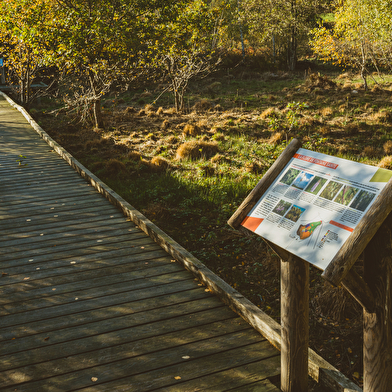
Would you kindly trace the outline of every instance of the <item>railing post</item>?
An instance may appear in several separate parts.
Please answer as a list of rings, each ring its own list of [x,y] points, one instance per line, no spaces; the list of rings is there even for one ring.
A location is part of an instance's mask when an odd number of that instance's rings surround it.
[[[364,309],[364,347],[363,351],[364,359],[364,384],[363,388],[364,392],[387,392],[392,390],[392,214],[391,212],[378,231],[365,249],[364,274],[364,278],[375,298],[375,313],[369,313]]]
[[[308,391],[308,356],[309,334],[309,264],[296,256],[290,256],[288,261],[281,260],[281,365],[281,390],[284,392],[304,392]]]

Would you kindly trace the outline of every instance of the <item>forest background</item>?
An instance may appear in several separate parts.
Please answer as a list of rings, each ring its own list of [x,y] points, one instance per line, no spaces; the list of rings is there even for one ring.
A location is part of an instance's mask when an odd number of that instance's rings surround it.
[[[23,105],[56,140],[133,205],[189,250],[210,268],[279,322],[279,258],[258,237],[230,230],[226,221],[293,137],[300,138],[305,148],[386,168],[392,168],[391,112],[390,107],[391,93],[392,5],[390,1],[350,0],[209,0],[3,0],[0,12],[0,53],[4,59],[5,81],[11,95]],[[311,347],[360,386],[362,382],[362,310],[342,287],[334,288],[322,282],[318,269],[311,270]],[[354,267],[361,273],[362,267],[360,259]]]

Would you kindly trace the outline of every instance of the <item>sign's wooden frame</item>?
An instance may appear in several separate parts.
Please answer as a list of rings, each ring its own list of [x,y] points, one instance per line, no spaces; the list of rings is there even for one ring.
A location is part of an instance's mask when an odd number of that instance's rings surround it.
[[[308,324],[309,276],[309,266],[307,262],[283,249],[267,240],[268,245],[281,257],[281,326],[282,330],[281,361],[282,370],[281,381],[281,387],[283,392],[302,392],[307,391],[307,357],[309,337]],[[392,298],[392,253],[385,269],[386,279],[391,278],[391,284],[381,284],[385,288],[383,294],[376,295],[365,279],[360,276],[352,267],[361,254],[366,250],[373,237],[380,232],[380,228],[388,216],[392,222],[392,177],[349,237],[324,271],[322,277],[334,285],[343,285],[363,307],[365,315],[377,314],[377,308],[382,307],[382,316],[377,322],[384,323],[386,318],[392,319],[392,309],[385,311],[386,306],[392,306],[384,297]],[[241,228],[241,224],[252,209],[300,148],[301,144],[297,139],[293,139],[283,152],[227,222],[231,227],[237,230]],[[374,368],[374,355],[366,355],[366,343],[364,349],[364,360],[365,374],[369,373],[368,380],[364,385],[364,392],[376,392],[371,385],[392,385],[392,357],[389,361],[390,365],[381,377]],[[385,344],[392,350],[392,324],[385,334]],[[392,234],[389,243],[385,243],[385,248],[391,248]],[[366,361],[367,356],[372,359]],[[377,388],[377,392],[384,390]],[[372,371],[367,372],[366,367]]]

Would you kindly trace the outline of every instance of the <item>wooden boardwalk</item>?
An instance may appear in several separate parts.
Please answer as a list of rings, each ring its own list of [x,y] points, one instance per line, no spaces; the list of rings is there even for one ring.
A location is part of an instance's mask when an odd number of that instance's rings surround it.
[[[263,337],[213,295],[167,253],[83,179],[38,136],[21,114],[0,95],[0,391],[8,391],[177,391],[280,391],[271,381],[279,380],[280,354]]]

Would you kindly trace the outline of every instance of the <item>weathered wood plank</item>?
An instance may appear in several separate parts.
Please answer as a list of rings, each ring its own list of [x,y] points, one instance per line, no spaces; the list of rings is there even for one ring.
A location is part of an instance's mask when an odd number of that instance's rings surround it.
[[[108,347],[121,345],[161,336],[163,341],[166,334],[192,329],[196,330],[213,323],[219,323],[212,328],[220,335],[239,330],[249,330],[249,325],[215,299],[211,297],[206,299],[202,299],[166,307],[164,312],[160,309],[153,309],[148,312],[144,312],[112,318],[107,317],[105,320],[95,321],[80,325],[42,334],[27,336],[11,343],[4,341],[4,353],[8,355],[0,362],[0,372],[24,366],[28,366],[35,363],[46,362],[71,355],[76,355],[85,353],[89,356],[92,350],[96,351]],[[195,317],[196,312],[201,317]],[[155,351],[157,346],[152,345]],[[94,356],[99,355],[95,352]]]
[[[93,195],[97,199],[95,191],[90,187],[84,184],[72,184],[72,189],[70,189],[70,185],[64,185],[64,188],[58,187],[54,188],[52,192],[49,193],[47,189],[44,188],[26,193],[18,193],[16,190],[8,196],[3,193],[0,198],[1,206],[1,210],[17,208],[21,205],[25,205],[29,208],[31,204],[40,205],[44,205],[48,202],[52,202],[55,200],[57,203],[68,202],[70,198],[84,198]]]
[[[146,298],[146,296],[160,296],[171,293],[191,290],[195,288],[195,282],[191,280],[181,280],[183,281],[156,286],[138,290],[131,290],[102,297],[84,300],[80,300],[76,297],[75,301],[72,303],[51,306],[50,309],[45,308],[38,312],[33,310],[20,313],[2,316],[2,327],[8,327],[20,325],[25,325],[33,322],[55,318],[64,315],[71,315],[80,312],[86,311],[90,309],[98,309],[114,305],[127,304],[131,302]],[[0,332],[1,334],[3,329]]]
[[[186,291],[183,285],[180,286],[176,285],[166,286],[164,291],[153,288],[140,290],[136,295],[135,300],[131,302],[126,301],[121,303],[106,304],[105,306],[83,310],[75,313],[54,315],[51,319],[49,323],[47,319],[39,320],[31,320],[26,324],[19,318],[16,324],[13,322],[11,326],[4,325],[0,330],[0,341],[6,341],[10,342],[17,339],[27,336],[41,334],[47,334],[53,332],[55,336],[57,331],[63,329],[107,319],[129,315],[134,315],[139,312],[144,313],[148,313],[156,309],[161,313],[163,308],[170,306],[177,306],[182,303],[211,297],[211,295],[191,285]]]
[[[179,380],[173,385],[155,390],[161,392],[196,391],[211,392],[231,390],[239,391],[243,387],[256,387],[259,389],[253,389],[258,392],[269,391],[279,391],[281,390],[274,386],[275,389],[266,389],[270,383],[267,378],[275,376],[280,373],[280,359],[278,355],[267,359],[235,367],[228,370],[224,370],[204,377],[199,377],[189,381],[183,382]]]
[[[4,315],[15,314],[35,310],[40,310],[54,306],[73,303],[77,297],[79,301],[88,300],[102,297],[103,289],[106,296],[121,293],[126,293],[134,290],[167,284],[192,279],[188,272],[182,270],[178,265],[172,264],[167,264],[160,267],[146,269],[139,271],[126,272],[108,277],[106,284],[101,283],[99,286],[91,287],[86,283],[87,288],[70,292],[43,298],[35,298],[18,303],[14,302],[9,305],[3,305],[0,311],[0,315]]]
[[[89,265],[82,270],[72,270],[68,271],[64,279],[60,269],[59,274],[52,277],[45,276],[41,279],[36,279],[29,283],[24,282],[10,285],[4,285],[0,287],[0,304],[4,305],[13,303],[58,295],[83,289],[88,288],[96,287],[108,281],[113,282],[117,280],[122,280],[121,275],[124,273],[130,273],[134,271],[154,269],[168,264],[167,255],[163,254],[162,250],[158,250],[140,254],[140,257],[134,257],[128,262],[126,258],[110,260],[101,267],[94,266],[90,267]]]
[[[35,229],[37,225],[51,225],[49,224],[61,225],[68,224],[69,221],[73,221],[73,223],[82,221],[90,217],[96,217],[98,216],[109,220],[118,215],[119,211],[115,209],[109,209],[102,213],[102,208],[98,202],[93,205],[86,203],[87,204],[77,205],[70,209],[62,209],[60,219],[59,219],[53,215],[58,215],[56,210],[52,210],[43,214],[39,212],[33,215],[29,213],[30,221],[26,221],[26,216],[14,217],[9,218],[6,223],[6,217],[0,214],[0,230],[6,232],[12,232],[16,230],[23,229],[25,232],[30,230],[30,228]]]
[[[82,219],[78,219],[73,221],[68,221],[65,225],[65,221],[56,222],[52,224],[34,225],[29,225],[26,231],[26,225],[18,228],[10,228],[7,230],[1,230],[0,244],[5,241],[39,236],[43,233],[49,233],[53,234],[63,232],[70,232],[78,230],[88,229],[102,225],[107,226],[111,224],[111,221],[116,222],[127,222],[126,218],[121,214],[119,213],[112,217],[108,216],[103,216],[100,214]],[[135,226],[132,223],[129,227]]]
[[[82,229],[75,228],[71,231],[68,227],[64,227],[63,230],[55,233],[51,231],[43,231],[38,235],[13,239],[9,238],[5,241],[0,241],[0,254],[4,254],[9,253],[6,248],[12,248],[17,251],[22,246],[27,252],[30,248],[32,249],[36,246],[51,246],[53,242],[60,245],[62,240],[69,239],[72,241],[72,237],[78,236],[83,236],[84,239],[88,239],[96,237],[99,239],[102,233],[112,233],[123,234],[128,233],[133,234],[132,229],[129,229],[129,223],[122,219],[114,219],[112,224],[100,224],[90,225],[90,227]]]
[[[2,259],[9,260],[20,258],[24,252],[24,257],[31,257],[45,254],[62,252],[68,248],[70,244],[81,249],[81,252],[86,251],[89,246],[93,247],[99,243],[108,244],[113,243],[119,243],[130,238],[131,233],[125,233],[114,230],[107,232],[103,232],[99,235],[95,236],[86,236],[89,238],[78,238],[78,240],[73,238],[68,240],[64,239],[60,241],[51,243],[47,243],[45,247],[39,246],[41,245],[33,246],[33,245],[28,248],[28,252],[21,247],[16,248],[14,252],[10,251],[0,252]]]
[[[18,287],[16,275],[27,271],[23,268],[30,268],[30,271],[36,271],[38,275],[34,275],[34,280],[39,281],[42,272],[43,274],[42,282],[46,281],[51,282],[50,276],[45,271],[57,270],[59,278],[55,280],[60,284],[63,282],[69,282],[68,278],[62,279],[59,277],[71,274],[80,273],[78,280],[82,280],[85,272],[87,277],[91,275],[90,270],[109,268],[127,263],[133,264],[142,261],[146,262],[150,259],[155,259],[164,257],[167,263],[167,254],[155,244],[150,242],[145,238],[142,237],[122,242],[120,248],[117,245],[112,248],[106,249],[99,248],[94,251],[79,256],[77,249],[66,253],[59,253],[52,260],[50,254],[41,257],[30,259],[17,259],[2,263],[1,268],[3,272],[2,280],[12,280],[13,287]],[[29,284],[25,278],[25,285],[22,290],[28,290]],[[5,281],[3,285],[8,284]]]
[[[144,391],[150,389],[152,384],[156,387],[161,387],[168,383],[172,384],[175,376],[179,371],[186,377],[190,375],[210,374],[213,368],[217,370],[226,369],[245,362],[251,362],[251,358],[257,356],[270,357],[276,352],[267,341],[261,341],[250,329],[220,335],[226,332],[228,323],[217,326],[213,324],[202,329],[198,328],[181,332],[177,332],[139,341],[137,345],[132,344],[122,353],[117,346],[80,356],[70,356],[66,358],[43,363],[7,372],[0,373],[0,378],[4,385],[15,385],[15,372],[19,377],[17,382],[29,381],[33,389],[26,389],[29,385],[21,385],[17,388],[22,391],[35,389],[40,386],[45,386],[46,390],[57,391],[57,386],[66,385],[71,390],[91,386],[91,377],[97,376],[98,380],[94,384],[94,388],[102,383],[116,380],[120,374],[134,375],[143,374],[135,379],[139,388]],[[146,372],[159,369],[161,377],[153,378]],[[181,358],[187,354],[194,360],[188,361]],[[51,377],[42,381],[30,381],[42,379],[51,375]],[[171,365],[172,369],[167,368]]]

